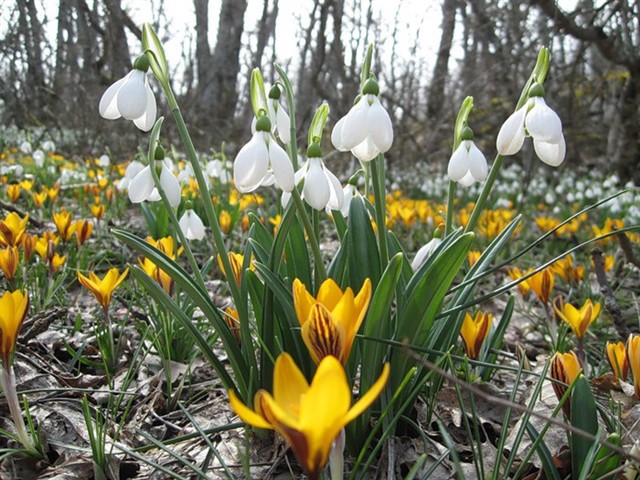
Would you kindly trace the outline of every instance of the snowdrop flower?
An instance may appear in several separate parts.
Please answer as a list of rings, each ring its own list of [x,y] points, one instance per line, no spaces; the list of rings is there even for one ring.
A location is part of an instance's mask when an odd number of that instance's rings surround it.
[[[183,168],[179,171],[178,176],[178,182],[181,183],[186,181],[191,178],[194,178],[195,174],[192,167],[191,163],[186,163]]]
[[[237,189],[242,193],[252,192],[261,186],[265,186],[274,183],[279,188],[286,192],[290,192],[294,187],[294,174],[293,167],[286,153],[271,136],[271,122],[266,115],[259,118],[256,125],[256,131],[251,139],[238,153],[234,162],[233,169],[234,181]]]
[[[139,161],[134,160],[126,167],[124,176],[119,182],[117,187],[119,191],[123,191],[129,188],[130,183],[137,174],[145,168],[145,165]]]
[[[149,85],[146,73],[149,67],[146,55],[142,54],[136,60],[132,71],[109,87],[104,93],[99,103],[99,113],[103,118],[112,120],[122,117],[128,120],[132,120],[137,127],[144,131],[148,131],[152,128],[156,118],[156,103],[154,95]]]
[[[23,154],[27,155],[31,153],[32,151],[32,147],[30,143],[31,142],[25,141],[24,140],[20,146],[20,150]]]
[[[473,141],[473,133],[469,127],[465,127],[461,136],[462,141],[458,147],[453,153],[449,161],[448,168],[448,175],[451,181],[457,182],[466,187],[472,185],[473,183],[485,180],[488,174],[488,169],[487,162],[483,154],[475,145]]]
[[[55,151],[55,144],[54,142],[50,140],[45,140],[47,141],[42,142],[41,146],[44,151],[52,152]]]
[[[205,229],[202,221],[195,211],[191,208],[187,208],[179,221],[179,225],[187,240],[200,240],[204,238],[205,234]]]
[[[111,162],[110,158],[108,155],[104,154],[98,158],[98,165],[101,167],[106,168],[110,166]]]
[[[417,271],[427,260],[435,251],[442,242],[441,238],[434,237],[426,244],[419,249],[415,256],[411,266],[414,271]],[[439,232],[439,230],[436,231]]]
[[[210,160],[206,165],[206,172],[209,177],[214,178],[218,178],[220,182],[224,184],[228,184],[231,180],[230,169],[231,171],[231,164],[228,162],[223,163],[220,159]]]
[[[499,155],[506,156],[513,155],[520,151],[527,134],[532,137],[535,151],[538,157],[545,163],[554,167],[559,166],[564,160],[566,153],[566,146],[562,130],[562,123],[558,116],[546,103],[543,97],[545,91],[540,84],[534,84],[529,91],[529,100],[506,120],[499,131],[496,144]]]
[[[348,183],[343,189],[343,204],[340,210],[341,214],[346,218],[349,214],[350,204],[352,199],[359,194],[355,185]]]
[[[389,115],[379,101],[379,88],[377,82],[370,77],[364,84],[360,98],[345,116],[336,123],[332,132],[331,139],[333,146],[341,151],[350,151],[361,161],[371,161],[379,154],[389,150],[393,141],[393,129]]]
[[[290,130],[290,119],[287,113],[280,103],[281,91],[279,85],[274,85],[269,91],[267,103],[267,114],[271,123],[271,133],[278,136],[285,145],[289,144],[291,139]],[[251,126],[252,133],[255,133],[256,129],[257,120],[254,116]]]
[[[34,159],[35,164],[38,168],[42,168],[44,164],[45,159],[45,155],[43,151],[39,149],[32,154],[32,158]]]
[[[155,160],[152,165],[158,171],[160,187],[167,197],[171,207],[175,208],[180,204],[181,198],[181,191],[179,183],[175,176],[164,161],[164,150],[160,145],[156,149]],[[129,199],[133,203],[140,203],[144,201],[159,201],[161,197],[155,185],[152,174],[150,165],[146,165],[140,172],[139,171],[131,181],[128,188]]]

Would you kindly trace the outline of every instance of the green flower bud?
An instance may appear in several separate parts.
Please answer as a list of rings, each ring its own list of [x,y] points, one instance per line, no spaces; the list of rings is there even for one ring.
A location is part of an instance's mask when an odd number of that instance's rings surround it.
[[[269,92],[268,96],[270,99],[279,100],[281,96],[281,91],[278,85],[277,84],[272,86]]]
[[[193,209],[193,204],[191,200],[186,200],[185,203],[185,210],[188,210]]]
[[[270,132],[271,130],[271,122],[268,116],[267,115],[263,115],[258,118],[258,119],[256,123],[256,131],[266,132]]]
[[[374,78],[370,77],[365,83],[362,89],[362,93],[363,95],[367,95],[371,94],[377,96],[379,95],[379,87],[377,82]]]
[[[147,72],[150,66],[149,61],[146,54],[144,53],[143,53],[136,58],[133,65],[133,69],[140,70],[144,72]]]
[[[530,98],[535,97],[544,97],[545,93],[544,89],[542,85],[538,83],[533,83],[528,92]]]
[[[474,140],[474,136],[473,132],[471,128],[467,126],[466,125],[462,131],[460,138],[461,141],[470,141]]]
[[[163,160],[165,157],[165,151],[163,147],[159,144],[158,143],[155,150],[154,159],[157,160]]]
[[[307,158],[321,158],[322,156],[320,146],[315,141],[308,146],[307,151]]]

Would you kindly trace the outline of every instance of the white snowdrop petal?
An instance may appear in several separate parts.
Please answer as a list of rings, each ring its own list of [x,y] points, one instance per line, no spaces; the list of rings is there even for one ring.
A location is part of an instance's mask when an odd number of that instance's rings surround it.
[[[278,135],[284,144],[289,144],[291,139],[290,128],[290,119],[287,113],[280,104],[278,107],[276,113],[276,120]]]
[[[169,202],[170,206],[174,208],[178,207],[181,201],[181,189],[178,180],[171,170],[163,164],[160,175],[160,185],[164,192]]]
[[[238,153],[233,165],[234,177],[234,181],[238,190],[243,193],[249,192],[258,188],[267,173],[269,166],[268,150],[263,138],[262,132],[256,132],[251,139]]]
[[[155,186],[152,191],[147,198],[146,201],[153,202],[158,202],[162,200],[162,198],[157,188]]]
[[[293,190],[294,186],[294,172],[293,167],[286,152],[274,141],[270,141],[269,148],[269,157],[271,162],[271,166],[275,180],[276,185],[283,190],[289,192]]]
[[[469,170],[472,175],[476,181],[481,181],[485,180],[488,174],[488,167],[486,159],[482,153],[472,141],[469,149],[468,158],[468,162]]]
[[[562,135],[557,143],[544,142],[534,138],[533,143],[536,154],[544,163],[553,167],[557,167],[563,163],[566,153],[566,144],[563,136]]]
[[[526,105],[515,112],[511,114],[501,127],[497,137],[496,144],[497,150],[500,155],[506,156],[513,155],[520,151],[524,142],[525,136],[524,124],[527,111],[527,106]]]
[[[463,177],[463,178],[459,180],[459,184],[464,187],[468,187],[472,185],[472,184],[476,182],[476,180],[473,176],[470,171]]]
[[[123,118],[130,120],[135,120],[143,116],[147,103],[147,97],[145,85],[145,72],[138,70],[133,70],[126,82],[122,85],[117,95],[117,108]]]
[[[542,97],[534,97],[534,107],[526,114],[525,126],[528,132],[533,138],[544,142],[553,143],[558,143],[559,139],[562,134],[562,124],[559,117],[546,103]]]
[[[103,118],[111,120],[122,117],[117,107],[117,99],[119,90],[129,78],[131,74],[129,74],[112,84],[102,95],[99,105],[99,113]]]
[[[342,130],[345,124],[346,115],[340,119],[335,125],[332,131],[331,137],[331,141],[333,145],[337,150],[342,151],[347,151],[351,149],[345,147],[342,138]]]
[[[154,94],[147,84],[145,89],[146,95],[146,105],[145,110],[142,116],[134,120],[134,124],[141,130],[146,132],[151,130],[156,120],[157,108]]]
[[[389,115],[385,108],[382,106],[377,96],[369,109],[367,121],[369,130],[369,137],[378,150],[383,153],[388,151],[390,149],[393,142],[393,126]]]
[[[345,218],[348,217],[351,200],[352,200],[356,193],[356,188],[354,185],[348,184],[343,188],[343,204],[340,210],[342,214]]]
[[[341,210],[344,202],[344,194],[341,183],[335,175],[324,166],[324,170],[326,177],[329,182],[330,191],[330,195],[326,207],[331,210]]]
[[[129,179],[133,179],[137,174],[145,168],[144,164],[138,161],[134,160],[126,167],[125,172],[125,177]]]
[[[368,136],[364,141],[356,146],[351,150],[354,156],[360,160],[360,161],[367,162],[375,159],[380,152]]]
[[[411,265],[413,270],[416,271],[420,268],[433,253],[435,251],[442,241],[442,240],[438,238],[434,238],[418,250]]]
[[[149,166],[146,166],[134,176],[129,185],[129,189],[128,194],[129,198],[132,203],[140,203],[144,201],[149,197],[155,186]]]
[[[469,171],[469,153],[464,143],[466,142],[462,142],[453,153],[449,161],[448,168],[448,175],[451,181],[459,182]]]
[[[305,178],[305,182],[303,190],[304,199],[311,207],[317,210],[321,210],[325,208],[330,198],[330,190],[329,183],[322,167],[320,159],[309,159],[309,168]]]
[[[345,117],[345,122],[342,128],[342,133],[341,137],[343,146],[350,150],[360,144],[366,139],[368,134],[367,121],[367,115],[369,107],[368,103],[364,95],[357,104],[352,107]]]

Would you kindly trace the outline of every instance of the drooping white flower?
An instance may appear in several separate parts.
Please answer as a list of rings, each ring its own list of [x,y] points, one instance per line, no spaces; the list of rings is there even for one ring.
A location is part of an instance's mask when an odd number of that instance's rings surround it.
[[[379,101],[379,89],[376,80],[370,79],[365,82],[360,98],[345,116],[336,123],[332,132],[331,140],[335,148],[341,151],[351,151],[360,161],[371,161],[379,154],[389,150],[393,142],[393,128],[389,115]]]
[[[23,141],[20,146],[20,150],[23,154],[27,155],[31,153],[32,151],[32,147],[29,141]]]
[[[233,171],[235,186],[242,193],[252,192],[262,185],[268,185],[274,183],[279,188],[286,192],[290,192],[294,187],[294,174],[293,167],[287,154],[272,137],[270,132],[271,124],[267,116],[261,116],[257,123],[257,130],[248,143],[243,146],[234,160]]]
[[[131,181],[128,187],[128,192],[129,198],[132,203],[140,203],[144,201],[159,201],[161,197],[155,185],[151,170],[151,166],[147,165],[139,172],[135,176]],[[159,169],[159,177],[160,187],[166,195],[170,205],[174,208],[180,204],[181,198],[181,189],[177,178],[162,160],[155,160],[154,168]]]
[[[136,59],[133,70],[124,77],[113,84],[106,90],[101,98],[99,106],[99,114],[106,119],[116,119],[122,117],[128,120],[132,120],[137,127],[144,131],[148,131],[152,128],[156,118],[156,103],[154,95],[149,85],[146,73],[149,65],[146,55],[144,54]]]
[[[109,156],[105,154],[102,154],[98,159],[98,164],[100,167],[105,168],[109,167],[111,163],[111,160]]]
[[[45,159],[45,155],[43,151],[39,149],[34,152],[33,151],[32,157],[34,160],[35,165],[39,168],[42,168],[44,164]]]
[[[144,164],[136,160],[134,160],[126,167],[124,176],[120,180],[117,187],[119,191],[123,191],[128,189],[131,182],[139,172],[145,168]]]
[[[437,248],[442,242],[442,239],[438,238],[432,238],[430,241],[418,250],[411,265],[413,270],[416,271],[421,267],[434,252]]]
[[[554,167],[559,166],[564,160],[566,153],[566,145],[562,130],[562,123],[559,117],[546,103],[543,97],[544,91],[541,85],[534,84],[531,88],[529,93],[530,97],[525,105],[512,114],[505,122],[499,131],[496,143],[498,154],[505,156],[513,155],[520,151],[527,135],[532,137],[536,155],[545,163]]]
[[[53,152],[54,152],[56,147],[54,142],[50,140],[45,140],[47,141],[42,142],[41,146],[44,151]]]
[[[203,222],[194,210],[189,208],[183,214],[179,221],[179,225],[183,233],[188,240],[200,240],[204,238],[205,234],[205,228]]]
[[[207,175],[211,178],[218,178],[222,184],[228,184],[231,180],[231,176],[230,172],[233,165],[228,161],[224,163],[218,159],[209,161],[206,165],[206,171]]]
[[[281,92],[279,85],[273,85],[269,91],[267,102],[267,114],[271,123],[271,133],[279,138],[285,145],[289,144],[291,139],[290,130],[290,117],[280,102]],[[252,133],[256,132],[257,119],[254,117],[252,120],[251,129]]]
[[[482,153],[475,145],[473,141],[473,134],[470,129],[466,127],[459,146],[453,153],[449,161],[448,168],[448,175],[451,180],[457,182],[466,187],[471,185],[476,182],[485,180],[488,173],[488,168],[486,159]]]

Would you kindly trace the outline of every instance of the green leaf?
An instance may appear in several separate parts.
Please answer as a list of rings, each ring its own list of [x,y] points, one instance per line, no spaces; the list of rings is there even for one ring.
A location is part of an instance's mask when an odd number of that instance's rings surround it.
[[[312,274],[310,262],[311,257],[307,247],[304,231],[299,221],[295,219],[292,224],[288,234],[285,248],[287,273],[290,279],[298,279],[308,286],[312,286]]]
[[[497,327],[491,331],[486,343],[487,347],[482,349],[482,355],[479,360],[488,363],[495,363],[497,359],[497,354],[492,352],[492,350],[497,350],[502,343],[505,331],[510,322],[513,313],[515,301],[515,297],[510,295],[499,323]],[[483,381],[489,381],[496,368],[484,367],[480,375]]]
[[[260,71],[258,68],[254,68],[251,74],[250,89],[251,103],[254,114],[256,118],[260,116],[261,112],[264,115],[268,115],[268,109],[264,81]]]
[[[572,426],[595,436],[598,430],[597,409],[594,397],[587,379],[581,374],[575,381],[571,396],[571,415],[570,422]],[[592,448],[594,441],[571,432],[570,441],[570,445],[572,464],[572,473],[577,478],[586,462],[589,452]]]
[[[329,108],[328,103],[324,102],[317,110],[313,118],[309,129],[308,136],[308,145],[315,143],[320,144],[322,137],[322,133],[328,117],[330,109]]]
[[[606,480],[613,480],[616,476],[615,472],[619,466],[622,460],[620,453],[613,450],[608,446],[603,444],[599,447],[593,463],[593,468],[589,476],[589,480],[595,480],[599,479]],[[615,432],[608,435],[605,442],[620,447],[621,445],[621,437],[619,433]]]
[[[348,222],[347,239],[347,260],[350,278],[350,285],[354,291],[359,291],[366,278],[371,279],[373,289],[376,289],[380,276],[380,266],[379,253],[375,235],[371,223],[370,217],[363,198],[358,195],[351,200]]]
[[[556,467],[551,453],[545,443],[541,441],[536,442],[539,437],[538,431],[527,420],[526,425],[526,430],[533,443],[536,444],[536,451],[541,461],[546,478],[553,480],[563,480]]]

